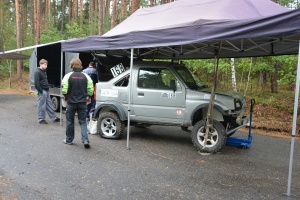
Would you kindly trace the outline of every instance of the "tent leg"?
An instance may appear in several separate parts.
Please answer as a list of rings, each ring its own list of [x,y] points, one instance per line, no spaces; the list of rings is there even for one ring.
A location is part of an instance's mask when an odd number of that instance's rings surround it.
[[[130,78],[129,81],[129,93],[128,97],[129,95],[128,102],[128,118],[127,133],[127,150],[130,150],[129,144],[130,130],[130,119],[131,103],[131,92],[132,82],[132,78]],[[133,50],[135,49],[131,49],[131,53],[130,66],[130,75],[132,75],[133,59]]]
[[[61,53],[61,67],[60,71],[61,69],[60,78],[61,83],[60,86],[60,123],[61,127],[63,125],[62,118],[62,97],[63,99],[62,90],[62,81],[63,75],[62,77],[63,73],[63,65],[64,67],[63,62],[63,57],[64,53],[62,51]]]
[[[9,85],[9,89],[11,89],[11,85],[12,73],[12,69],[11,64],[12,60],[10,60],[10,74]]]
[[[287,193],[284,195],[291,196],[291,187],[292,171],[294,152],[294,144],[296,132],[297,113],[298,105],[299,93],[299,89],[300,71],[300,39],[299,41],[299,46],[298,61],[297,74],[296,83],[296,87],[294,105],[294,110],[293,121],[292,130],[291,143],[290,158],[289,167],[288,180]]]

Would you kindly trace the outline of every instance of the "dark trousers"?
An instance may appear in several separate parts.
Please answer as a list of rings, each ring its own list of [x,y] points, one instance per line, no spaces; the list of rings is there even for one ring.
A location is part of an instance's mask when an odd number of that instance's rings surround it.
[[[72,142],[74,139],[75,133],[74,126],[74,122],[75,114],[77,111],[78,116],[78,120],[81,128],[81,137],[82,143],[89,143],[87,131],[86,114],[86,103],[68,104],[70,103],[67,104],[66,117],[67,124],[66,129],[66,141],[68,142]]]
[[[90,118],[90,110],[94,108],[95,108],[96,102],[94,99],[94,93],[91,97],[91,103],[86,106],[86,117],[89,118]],[[93,117],[94,119],[94,114]]]

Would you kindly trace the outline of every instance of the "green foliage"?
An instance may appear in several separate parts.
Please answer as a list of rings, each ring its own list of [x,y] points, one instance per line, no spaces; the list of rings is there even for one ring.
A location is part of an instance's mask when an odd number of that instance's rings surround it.
[[[254,62],[253,61],[253,65],[252,72],[260,72],[264,71],[271,72],[274,70],[273,66],[271,65],[268,59],[264,57],[259,57],[261,58],[256,58]]]
[[[300,2],[297,0],[298,1],[292,0],[280,0],[279,3],[281,5],[288,8],[295,9],[299,8],[300,6]]]
[[[291,114],[293,114],[293,105],[290,104],[294,102],[294,97],[295,93],[287,90],[286,91],[285,87],[281,87],[280,90],[282,92],[278,93],[272,93],[268,91],[261,92],[259,93],[257,92],[253,94],[247,96],[247,99],[251,99],[254,98],[257,104],[261,104],[265,106],[273,106],[283,111],[287,111]]]
[[[282,85],[288,85],[291,90],[296,81],[297,62],[298,57],[294,55],[291,56],[283,56],[273,57],[273,59],[276,59],[280,64],[282,66],[278,73],[280,77],[278,81],[279,84]]]
[[[0,74],[1,76],[0,77],[3,76],[7,75],[9,72],[8,71],[8,67],[5,65],[1,63],[0,66]]]
[[[67,24],[66,27],[67,31],[66,31],[67,33],[66,34],[68,39],[71,38],[80,38],[85,37],[88,35],[85,33],[83,33],[83,31],[79,26],[77,23],[75,23],[71,26]]]
[[[50,28],[42,32],[40,39],[41,44],[53,42],[57,41],[62,40],[64,39],[62,35],[60,33],[56,28]]]

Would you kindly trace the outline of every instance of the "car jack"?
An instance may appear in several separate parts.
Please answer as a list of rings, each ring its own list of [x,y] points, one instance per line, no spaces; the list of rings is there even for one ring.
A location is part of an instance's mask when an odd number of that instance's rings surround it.
[[[243,138],[237,138],[231,137],[227,138],[227,140],[226,144],[228,145],[240,147],[245,148],[249,148],[251,146],[252,138],[252,119],[253,109],[255,104],[255,100],[253,99],[251,99],[250,112],[250,121],[248,137],[247,139]]]

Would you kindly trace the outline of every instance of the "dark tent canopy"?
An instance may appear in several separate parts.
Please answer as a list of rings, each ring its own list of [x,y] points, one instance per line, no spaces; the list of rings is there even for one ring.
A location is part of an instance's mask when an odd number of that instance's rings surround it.
[[[143,58],[169,58],[184,59],[209,58],[213,57],[219,41],[222,41],[221,57],[238,57],[261,56],[297,54],[300,35],[300,9],[294,10],[289,10],[268,0],[180,0],[174,2],[162,5],[138,10],[133,14],[113,29],[102,36],[92,36],[85,38],[66,41],[62,43],[62,51],[69,52],[81,52],[96,51],[100,53],[106,53],[118,55],[131,55],[128,49],[135,48],[134,55]]]

